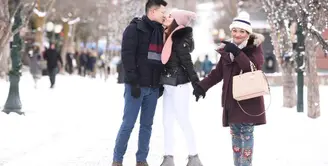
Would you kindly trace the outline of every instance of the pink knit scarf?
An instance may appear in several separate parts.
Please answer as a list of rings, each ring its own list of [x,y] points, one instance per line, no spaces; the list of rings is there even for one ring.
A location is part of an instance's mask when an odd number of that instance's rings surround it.
[[[184,28],[186,26],[180,25],[178,27],[174,29],[174,31],[170,34],[165,43],[162,51],[161,60],[163,64],[166,64],[169,60],[171,55],[173,40],[172,42],[172,37],[173,33],[180,29]]]

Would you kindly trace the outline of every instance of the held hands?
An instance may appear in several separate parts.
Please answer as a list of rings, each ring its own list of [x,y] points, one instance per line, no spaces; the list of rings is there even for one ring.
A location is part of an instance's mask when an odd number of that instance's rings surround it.
[[[203,98],[205,98],[206,94],[205,90],[203,90],[203,88],[199,85],[196,83],[192,83],[193,89],[194,87],[193,94],[195,96],[196,100],[197,103],[199,99],[202,95]]]
[[[223,41],[221,42],[225,44],[224,50],[227,52],[228,52],[232,53],[234,56],[238,56],[241,50],[240,48],[233,43],[227,41]]]

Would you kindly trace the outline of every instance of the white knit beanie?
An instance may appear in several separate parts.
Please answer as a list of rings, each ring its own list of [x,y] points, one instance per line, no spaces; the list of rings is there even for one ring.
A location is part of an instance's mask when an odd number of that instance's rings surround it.
[[[243,11],[239,13],[237,17],[234,18],[232,23],[229,27],[231,31],[234,28],[240,28],[245,30],[251,34],[252,32],[252,27],[250,21],[250,15],[246,12]]]

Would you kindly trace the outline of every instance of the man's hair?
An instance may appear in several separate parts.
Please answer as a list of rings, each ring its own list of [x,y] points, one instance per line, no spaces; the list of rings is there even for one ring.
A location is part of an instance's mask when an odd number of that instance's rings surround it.
[[[155,6],[156,7],[160,7],[161,5],[166,6],[167,6],[167,2],[164,0],[148,0],[145,6],[145,10],[146,14],[148,13],[149,9]]]

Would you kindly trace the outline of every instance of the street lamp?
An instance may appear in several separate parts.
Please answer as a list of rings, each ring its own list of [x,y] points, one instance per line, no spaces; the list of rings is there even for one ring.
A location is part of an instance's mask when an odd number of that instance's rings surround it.
[[[46,28],[47,32],[52,32],[54,29],[54,24],[51,22],[49,22],[46,24]]]
[[[10,45],[11,49],[10,51],[12,63],[12,68],[9,73],[10,85],[9,93],[4,107],[3,112],[7,113],[8,114],[12,112],[14,112],[20,115],[22,115],[25,113],[21,111],[22,106],[19,93],[19,84],[21,73],[21,65],[22,67],[21,58],[21,51],[23,43],[23,41],[20,35],[20,33],[18,33],[13,36],[13,40]],[[12,27],[12,31],[14,31],[18,28],[23,24],[21,16],[21,13],[24,7],[20,6],[21,0],[15,0],[14,3],[15,8],[19,7],[18,8],[18,9],[14,16],[14,23]]]
[[[46,25],[46,31],[50,33],[51,35],[51,39],[49,38],[51,42],[55,42],[56,38],[56,36],[55,35],[61,32],[63,27],[63,26],[59,24],[55,24],[52,22],[48,22]]]
[[[297,66],[297,102],[297,112],[304,112],[304,97],[303,93],[304,83],[304,64],[305,66],[304,57],[305,45],[304,40],[305,42],[305,37],[303,34],[303,29],[301,25],[299,24],[297,24],[296,28],[296,34],[297,38],[296,49],[297,54],[296,58]]]
[[[56,24],[54,27],[54,32],[56,33],[60,33],[62,31],[63,27],[61,24]]]

